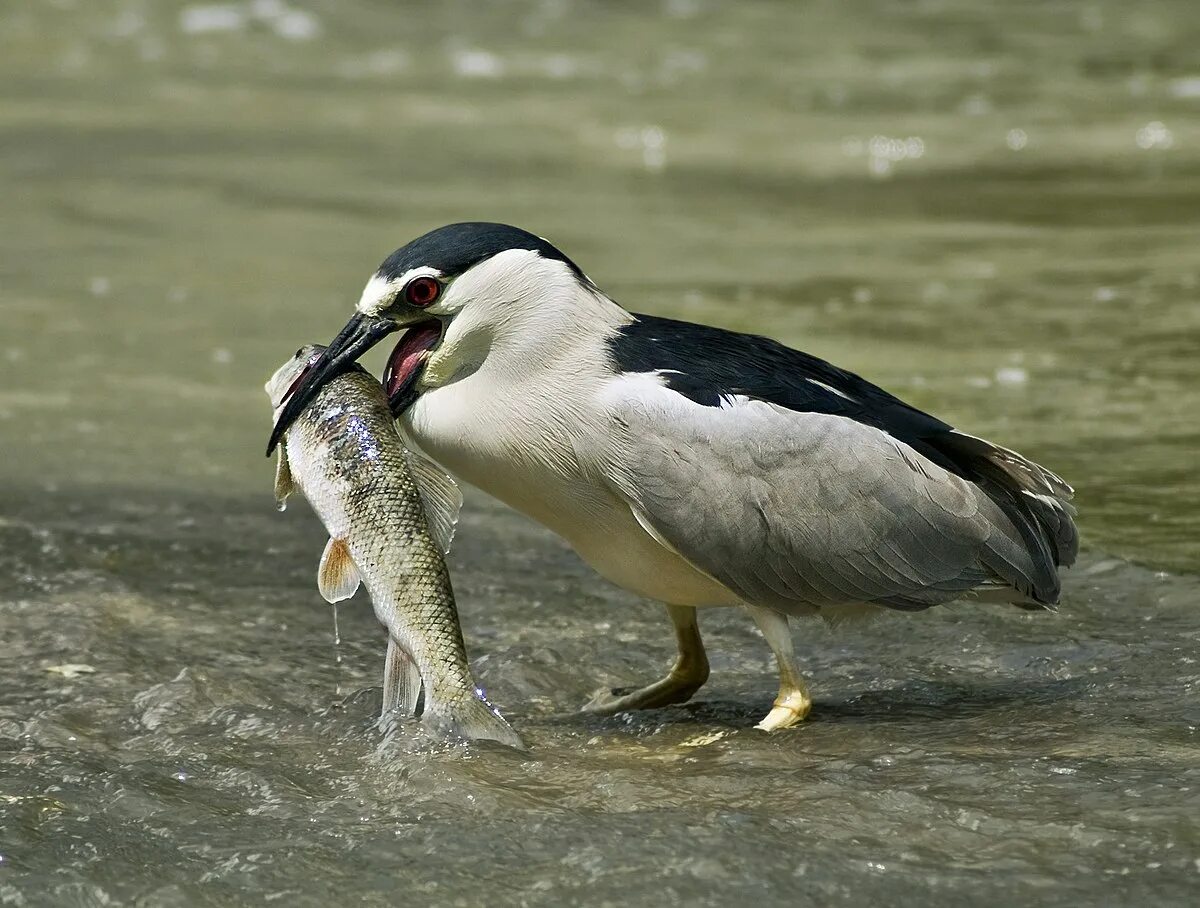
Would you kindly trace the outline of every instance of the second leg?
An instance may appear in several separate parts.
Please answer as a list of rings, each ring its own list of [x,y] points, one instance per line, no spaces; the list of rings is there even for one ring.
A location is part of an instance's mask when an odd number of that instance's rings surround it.
[[[586,713],[608,715],[631,710],[653,708],[685,702],[705,683],[709,675],[709,665],[698,625],[695,608],[682,606],[667,606],[667,612],[674,626],[678,650],[676,661],[666,677],[642,688],[620,695],[610,691],[601,691],[583,708]]]
[[[804,679],[796,663],[791,635],[787,617],[773,610],[756,606],[746,606],[747,610],[756,622],[776,658],[780,679],[779,693],[769,714],[757,724],[757,728],[769,731],[790,727],[803,720],[811,709],[811,699]]]

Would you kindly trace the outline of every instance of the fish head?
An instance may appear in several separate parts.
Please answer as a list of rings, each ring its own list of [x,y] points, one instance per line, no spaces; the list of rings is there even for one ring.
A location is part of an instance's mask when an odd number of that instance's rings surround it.
[[[322,345],[309,344],[299,348],[289,360],[279,367],[265,384],[264,389],[271,401],[274,416],[282,406],[290,391],[318,360],[326,348]]]
[[[325,350],[324,346],[311,344],[299,348],[289,360],[279,367],[266,383],[264,389],[271,400],[274,421],[289,394],[312,367],[318,361]],[[295,483],[292,475],[286,442],[282,442],[278,447],[278,456],[274,488],[275,497],[282,510],[288,496],[295,490]]]

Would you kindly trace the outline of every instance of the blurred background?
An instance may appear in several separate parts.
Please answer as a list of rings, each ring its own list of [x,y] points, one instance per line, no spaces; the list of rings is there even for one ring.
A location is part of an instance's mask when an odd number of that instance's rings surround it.
[[[408,848],[411,891],[464,899],[517,873],[527,900],[577,898],[588,880],[614,900],[816,892],[830,900],[926,892],[933,877],[950,903],[1004,866],[1015,892],[1083,898],[1092,890],[1181,897],[1200,869],[1195,797],[1196,683],[1200,374],[1200,16],[1193,1],[976,3],[969,0],[609,3],[557,0],[494,2],[34,0],[0,5],[0,762],[0,900],[191,902],[204,875],[227,898],[293,892],[296,872],[374,899]],[[773,689],[766,649],[736,614],[713,616],[719,683],[708,711],[633,719],[582,768],[579,748],[612,738],[614,724],[549,723],[603,681],[628,684],[656,673],[671,651],[659,614],[590,576],[556,540],[476,495],[471,499],[455,569],[468,639],[499,701],[543,750],[541,769],[432,758],[386,776],[405,805],[380,809],[361,704],[326,709],[332,699],[372,685],[383,650],[362,602],[337,663],[311,579],[323,536],[312,517],[273,514],[264,379],[303,342],[327,342],[344,323],[375,265],[414,235],[455,220],[503,220],[551,239],[626,308],[765,333],[857,372],[963,429],[1025,452],[1077,485],[1085,552],[1058,619],[962,610],[837,638],[797,634],[834,721],[767,744],[747,734]],[[894,788],[942,784],[925,774],[886,776],[887,758],[927,751],[935,714],[950,776],[976,780],[938,801],[896,801]],[[645,760],[694,760],[696,723],[725,729],[701,781],[650,781]],[[527,838],[546,864],[466,873],[452,858],[498,847],[497,838]],[[813,803],[788,805],[769,775],[799,768],[826,787],[827,823]],[[778,842],[815,838],[834,843],[799,874],[796,854],[770,862]],[[1053,750],[1048,741],[1069,741],[1059,775],[1007,776]],[[1153,822],[1127,813],[1131,778],[1157,791]],[[1015,848],[959,866],[982,827]],[[955,687],[970,670],[1013,686],[983,694]],[[962,740],[982,740],[1005,761],[989,774]],[[904,690],[897,701],[857,701],[871,686]],[[1020,788],[1042,807],[998,808]],[[818,750],[865,761],[830,770]],[[878,736],[866,730],[895,708],[904,714]],[[640,806],[662,820],[620,820]],[[759,780],[723,772],[758,765]]]

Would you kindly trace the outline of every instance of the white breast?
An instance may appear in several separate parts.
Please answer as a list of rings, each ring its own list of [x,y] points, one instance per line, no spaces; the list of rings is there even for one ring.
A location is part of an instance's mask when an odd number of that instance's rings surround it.
[[[539,365],[536,371],[523,376],[495,365],[500,359],[487,360],[474,374],[421,396],[404,416],[401,426],[417,446],[457,477],[476,486],[563,536],[586,562],[607,579],[638,594],[677,605],[735,605],[737,597],[653,539],[636,520],[626,503],[606,480],[603,452],[610,447],[611,423],[599,392],[608,375],[597,366],[589,369],[589,356],[580,350],[579,355]]]

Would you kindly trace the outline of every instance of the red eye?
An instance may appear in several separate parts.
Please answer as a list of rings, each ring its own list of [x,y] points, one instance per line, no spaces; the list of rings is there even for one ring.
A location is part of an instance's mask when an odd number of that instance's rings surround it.
[[[438,281],[431,277],[417,277],[410,281],[406,286],[404,291],[407,302],[412,305],[423,308],[432,304],[439,296],[441,287]]]

